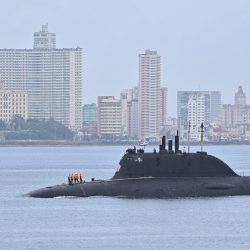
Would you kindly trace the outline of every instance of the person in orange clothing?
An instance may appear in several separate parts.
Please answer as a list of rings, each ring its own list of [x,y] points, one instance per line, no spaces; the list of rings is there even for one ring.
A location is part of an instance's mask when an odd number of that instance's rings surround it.
[[[73,174],[72,173],[70,177],[71,181],[71,184],[73,184],[74,178]]]

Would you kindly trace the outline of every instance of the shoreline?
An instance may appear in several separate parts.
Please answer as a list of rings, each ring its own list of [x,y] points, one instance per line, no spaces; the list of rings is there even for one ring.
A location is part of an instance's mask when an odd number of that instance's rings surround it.
[[[59,146],[57,147],[64,146],[134,146],[139,147],[138,145],[138,141],[65,141],[35,140],[24,141],[20,140],[12,140],[10,141],[0,141],[0,147],[23,146]],[[250,145],[250,141],[229,141],[225,142],[204,142],[203,145],[206,146],[212,146],[229,145],[227,146],[234,145]],[[154,146],[158,147],[159,144],[157,142],[153,143],[149,143],[149,146]],[[189,145],[191,146],[198,146],[201,144],[198,142],[194,142]],[[188,145],[186,142],[180,142],[180,146],[184,146],[187,147]]]

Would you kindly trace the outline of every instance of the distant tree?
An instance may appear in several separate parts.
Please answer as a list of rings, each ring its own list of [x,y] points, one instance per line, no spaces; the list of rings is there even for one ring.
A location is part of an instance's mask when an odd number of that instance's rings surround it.
[[[116,140],[120,137],[119,136],[109,133],[105,134],[104,133],[101,137],[101,139],[106,140]]]
[[[0,130],[5,130],[7,126],[6,127],[6,123],[2,120],[0,120]]]
[[[75,134],[68,128],[60,123],[56,121],[52,118],[48,120],[30,119],[24,120],[22,117],[16,116],[11,119],[7,127],[5,123],[0,121],[0,129],[9,131],[4,132],[3,136],[7,139],[17,140],[21,139],[23,140],[27,139],[38,140],[72,140]]]
[[[73,132],[65,126],[51,118],[52,119],[47,120],[29,119],[28,118],[26,126],[29,131],[30,131],[30,135],[31,139],[40,139],[53,140],[68,140],[73,138]]]
[[[15,116],[13,116],[9,123],[10,127],[11,128],[16,131],[20,130],[24,130],[26,127],[26,123],[25,121],[21,116],[17,115]]]

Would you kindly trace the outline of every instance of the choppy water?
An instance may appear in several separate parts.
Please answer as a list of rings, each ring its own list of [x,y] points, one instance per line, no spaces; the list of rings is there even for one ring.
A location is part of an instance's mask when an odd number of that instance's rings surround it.
[[[103,147],[94,146],[90,147],[10,147],[0,148],[0,249],[94,249],[250,249],[250,196],[213,198],[173,199],[134,199],[95,197],[87,198],[36,199],[22,196],[26,193],[35,189],[64,182],[69,173],[83,171],[86,179],[93,177],[105,179],[112,177],[121,156],[127,147]],[[234,170],[241,174],[250,175],[250,146],[212,146],[205,148],[208,152],[219,157],[229,164]]]

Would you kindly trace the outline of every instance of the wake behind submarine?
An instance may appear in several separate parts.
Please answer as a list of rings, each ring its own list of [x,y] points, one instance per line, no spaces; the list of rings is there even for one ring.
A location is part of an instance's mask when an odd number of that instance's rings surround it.
[[[146,152],[142,149],[128,149],[122,158],[119,163],[120,167],[112,178],[108,180],[94,180],[87,182],[72,184],[64,184],[43,188],[27,194],[32,197],[43,198],[51,198],[65,196],[85,197],[96,196],[124,197],[139,198],[166,198],[189,197],[213,197],[243,195],[250,195],[250,177],[245,177],[237,175],[226,163],[215,157],[204,152],[201,145],[201,151],[194,153],[190,153],[189,147],[187,152],[183,152],[179,150],[179,137],[177,132],[175,139],[175,147],[173,151],[172,146],[172,140],[168,140],[168,149],[166,149],[165,136],[162,137],[162,143],[159,147],[159,152],[154,151],[150,153]],[[201,128],[201,143],[203,139],[203,123]]]

